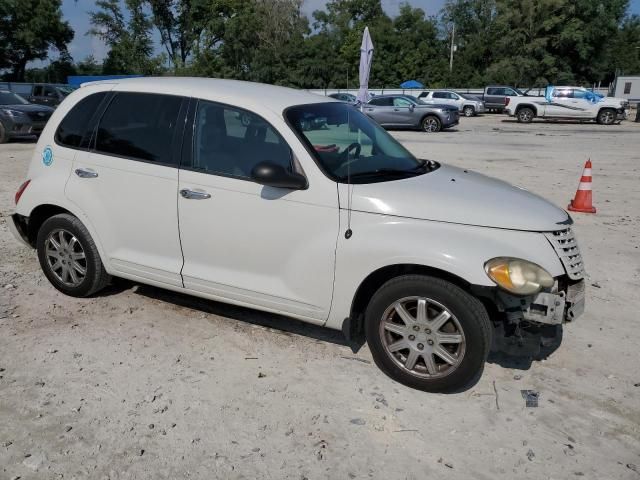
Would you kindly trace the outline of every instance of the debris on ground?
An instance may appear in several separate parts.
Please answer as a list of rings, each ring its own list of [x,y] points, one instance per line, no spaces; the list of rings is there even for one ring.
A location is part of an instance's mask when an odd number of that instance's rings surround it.
[[[529,408],[534,408],[538,407],[539,394],[537,391],[531,390],[521,390],[521,394],[526,403],[526,407]]]

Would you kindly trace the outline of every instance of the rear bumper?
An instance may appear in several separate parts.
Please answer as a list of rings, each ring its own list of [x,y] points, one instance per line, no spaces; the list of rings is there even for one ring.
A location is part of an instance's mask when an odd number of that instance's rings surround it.
[[[29,241],[27,233],[28,225],[28,218],[17,214],[12,214],[7,223],[10,231],[19,242],[28,247],[33,248]]]

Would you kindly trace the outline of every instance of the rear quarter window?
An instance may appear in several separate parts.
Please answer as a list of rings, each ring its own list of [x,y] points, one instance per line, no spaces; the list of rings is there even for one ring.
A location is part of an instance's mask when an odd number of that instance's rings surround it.
[[[59,125],[55,134],[55,141],[60,145],[72,148],[79,148],[87,127],[91,118],[108,92],[98,92],[90,95],[82,99],[68,112]]]

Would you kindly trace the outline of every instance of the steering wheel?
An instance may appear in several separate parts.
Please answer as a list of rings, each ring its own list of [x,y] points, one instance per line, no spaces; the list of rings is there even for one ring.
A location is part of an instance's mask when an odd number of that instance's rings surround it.
[[[361,151],[361,145],[357,142],[353,142],[341,153],[346,154],[348,160],[349,156],[349,151],[354,150],[353,156],[357,159],[360,155]]]

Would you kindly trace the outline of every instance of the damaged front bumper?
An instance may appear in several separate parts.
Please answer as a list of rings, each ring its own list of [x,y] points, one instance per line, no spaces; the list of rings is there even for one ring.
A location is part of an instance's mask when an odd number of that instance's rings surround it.
[[[582,279],[577,281],[563,282],[562,287],[559,280],[549,292],[541,292],[534,296],[520,297],[501,291],[497,291],[498,307],[503,309],[510,322],[520,322],[524,321],[550,325],[559,325],[567,321],[575,320],[584,313],[585,303],[585,281]]]

